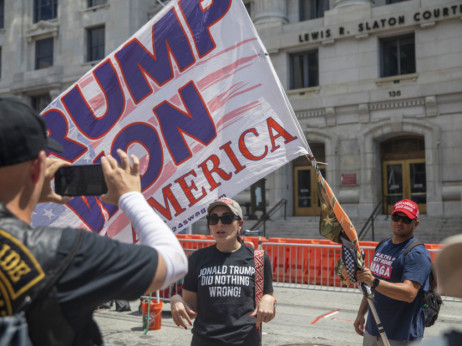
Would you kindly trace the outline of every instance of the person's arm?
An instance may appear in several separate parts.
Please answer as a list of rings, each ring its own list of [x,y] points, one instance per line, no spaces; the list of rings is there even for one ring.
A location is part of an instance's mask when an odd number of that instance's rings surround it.
[[[182,295],[176,294],[170,298],[171,311],[173,320],[177,326],[180,326],[187,330],[186,320],[191,327],[192,325],[192,320],[196,317],[197,305],[197,293],[183,289],[182,291]]]
[[[417,295],[421,286],[418,282],[413,281],[409,280],[405,280],[401,282],[394,283],[379,279],[379,285],[374,289],[378,292],[388,297],[393,299],[407,302],[412,303]],[[364,268],[364,270],[358,271],[356,276],[357,280],[366,284],[372,287],[374,277],[371,272],[369,268]]]
[[[252,317],[255,316],[257,317],[256,324],[258,325],[263,322],[269,322],[275,317],[277,304],[276,299],[273,294],[274,293],[270,293],[262,296],[261,300],[256,308],[250,316]]]
[[[356,333],[362,336],[364,335],[365,314],[368,310],[368,306],[367,297],[363,296],[360,306],[358,310],[357,316],[354,322],[354,326]]]
[[[148,288],[146,293],[152,292],[160,288],[164,288],[185,275],[187,271],[187,258],[178,240],[171,230],[149,205],[141,193],[141,185],[139,173],[139,161],[136,157],[131,155],[133,166],[131,167],[127,154],[121,150],[117,150],[121,160],[121,166],[119,166],[116,160],[110,155],[103,157],[101,160],[103,171],[108,188],[108,192],[100,197],[102,201],[118,205],[130,219],[141,243],[157,250],[159,257],[158,264],[154,278]]]
[[[276,309],[277,303],[276,299],[273,294],[272,277],[272,267],[268,255],[264,252],[264,284],[263,295],[258,305],[250,316],[257,316],[256,324],[258,325],[262,322],[269,322],[275,317],[276,313]]]

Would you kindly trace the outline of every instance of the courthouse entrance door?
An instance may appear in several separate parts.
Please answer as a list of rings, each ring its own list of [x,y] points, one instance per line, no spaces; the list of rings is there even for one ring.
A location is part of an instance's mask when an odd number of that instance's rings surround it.
[[[389,153],[383,156],[394,159],[382,160],[383,191],[385,199],[384,212],[388,214],[392,212],[393,205],[398,201],[404,199],[409,199],[417,203],[421,213],[426,213],[426,170],[425,159],[420,151],[410,150],[405,153],[400,154],[399,152]],[[407,141],[406,145],[401,147],[414,148],[408,144],[413,142],[408,138],[395,140],[395,144],[400,141],[404,143]],[[423,139],[421,145],[423,147]],[[410,138],[415,141],[415,138]]]
[[[309,163],[308,159],[305,157],[300,157],[293,161],[294,182],[293,186],[294,190],[294,216],[319,216],[321,212],[321,208],[318,195],[319,196],[316,177],[316,171]],[[325,148],[324,143],[315,143],[310,143],[311,150],[319,165],[319,162],[325,162]],[[320,170],[325,179],[326,177],[326,170],[322,165]]]
[[[295,216],[319,216],[321,212],[321,208],[319,198],[319,194],[317,186],[316,173],[315,169],[311,166],[301,166],[297,167],[294,167],[295,197]],[[325,178],[325,169],[321,169],[321,172]]]

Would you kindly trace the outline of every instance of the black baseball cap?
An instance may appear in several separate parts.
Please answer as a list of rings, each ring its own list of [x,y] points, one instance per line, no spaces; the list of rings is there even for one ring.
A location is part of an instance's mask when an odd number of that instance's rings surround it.
[[[61,144],[47,136],[47,128],[45,119],[37,114],[32,108],[17,98],[9,97],[0,97],[0,167],[13,165],[28,161],[36,158],[41,150],[46,150],[47,148],[56,152],[62,152],[63,148]]]

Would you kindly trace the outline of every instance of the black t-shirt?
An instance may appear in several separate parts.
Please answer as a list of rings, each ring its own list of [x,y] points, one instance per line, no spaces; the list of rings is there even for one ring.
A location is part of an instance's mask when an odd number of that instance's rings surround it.
[[[57,265],[62,262],[72,247],[77,232],[84,232],[82,243],[74,258],[66,271],[57,283],[58,299],[62,312],[75,331],[78,338],[89,339],[98,339],[99,332],[92,318],[92,314],[95,308],[108,300],[116,299],[135,300],[145,293],[151,282],[156,270],[158,261],[158,252],[148,246],[121,243],[92,233],[80,230],[70,229],[63,233],[58,249],[56,260]]]
[[[255,326],[256,318],[248,316],[255,310],[255,277],[254,250],[244,245],[235,252],[227,253],[219,251],[215,245],[195,251],[188,259],[189,265],[188,273],[184,279],[183,289],[197,293],[197,315],[194,321],[192,332],[203,339],[214,342],[218,345],[223,344],[241,344],[250,340],[259,341],[259,336]],[[272,280],[272,271],[269,259],[265,252],[264,261],[264,287],[263,294],[273,293]]]

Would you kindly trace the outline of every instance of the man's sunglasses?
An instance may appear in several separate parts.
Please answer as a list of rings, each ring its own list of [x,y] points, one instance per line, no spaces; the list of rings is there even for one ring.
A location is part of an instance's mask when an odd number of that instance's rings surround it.
[[[211,215],[207,215],[206,217],[209,224],[210,225],[217,225],[219,220],[221,220],[221,223],[224,224],[231,224],[236,218],[238,221],[239,217],[232,214],[224,214],[221,216],[216,215],[218,214],[213,214]]]
[[[400,220],[404,223],[406,224],[410,224],[413,220],[406,216],[402,216],[395,214],[393,214],[392,217],[391,217],[394,222],[399,222]]]

